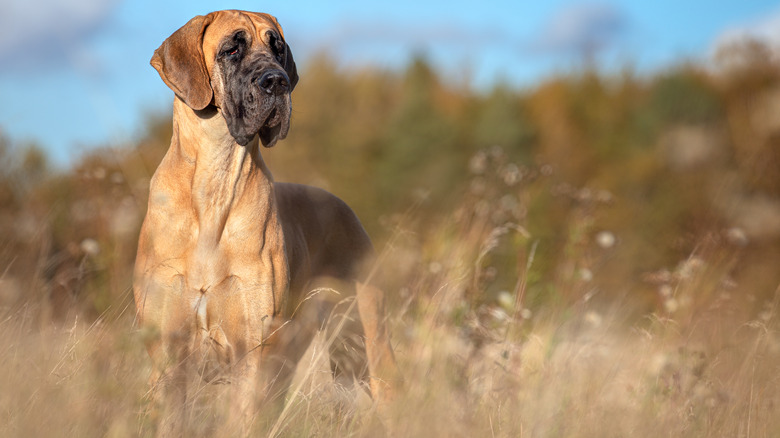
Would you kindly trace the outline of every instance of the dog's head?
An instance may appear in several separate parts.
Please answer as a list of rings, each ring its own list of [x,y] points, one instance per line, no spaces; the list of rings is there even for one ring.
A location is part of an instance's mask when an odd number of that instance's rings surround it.
[[[204,16],[195,17],[165,40],[152,57],[151,64],[159,73],[164,82],[193,110],[202,110],[210,105],[216,106],[224,116],[230,133],[239,144],[246,145],[258,134],[263,146],[270,147],[286,136],[290,127],[291,104],[290,95],[298,80],[297,72],[290,48],[285,41],[281,27],[273,15],[231,10],[214,12]]]

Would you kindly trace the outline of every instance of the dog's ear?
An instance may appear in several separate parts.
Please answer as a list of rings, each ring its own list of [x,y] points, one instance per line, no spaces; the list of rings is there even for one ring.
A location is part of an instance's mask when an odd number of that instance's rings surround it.
[[[289,46],[285,41],[286,52],[284,68],[289,78],[291,83],[291,87],[290,92],[293,90],[298,82],[299,78],[297,71],[296,65],[293,58],[292,52]]]
[[[291,82],[291,86],[290,93],[294,89],[299,79],[295,62],[290,47],[287,43],[285,39],[283,30],[276,17],[270,16],[276,25],[283,40],[284,40],[286,53],[285,58],[284,68]]]
[[[205,16],[196,16],[166,39],[154,53],[151,59],[150,63],[158,72],[163,81],[190,107],[196,110],[202,110],[212,102],[213,94],[203,54],[203,37],[206,27],[213,21],[212,14]]]

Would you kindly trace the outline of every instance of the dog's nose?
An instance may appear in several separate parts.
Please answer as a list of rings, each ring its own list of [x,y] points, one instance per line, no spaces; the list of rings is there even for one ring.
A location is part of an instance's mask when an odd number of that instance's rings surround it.
[[[290,84],[288,79],[284,72],[279,70],[273,70],[264,73],[258,80],[258,84],[261,89],[268,94],[277,95],[285,94],[290,91]]]

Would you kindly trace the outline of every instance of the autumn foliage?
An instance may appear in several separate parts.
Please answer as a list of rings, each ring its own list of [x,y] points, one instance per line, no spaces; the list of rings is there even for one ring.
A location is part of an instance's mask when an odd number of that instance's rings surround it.
[[[323,57],[309,61],[293,96],[293,118],[289,138],[262,154],[277,180],[323,186],[354,207],[382,255],[379,273],[388,291],[399,358],[412,379],[435,375],[430,386],[413,387],[420,405],[396,406],[399,418],[413,417],[413,411],[442,414],[449,399],[461,403],[453,421],[478,435],[533,436],[605,436],[598,427],[620,410],[613,436],[650,436],[653,429],[677,436],[743,435],[751,425],[762,437],[780,432],[780,423],[769,414],[780,398],[777,382],[761,384],[761,394],[754,393],[749,378],[767,378],[778,355],[777,297],[780,275],[780,66],[761,43],[745,42],[722,49],[711,67],[685,63],[657,73],[578,71],[520,89],[504,82],[479,91],[438,74],[424,58],[414,58],[402,72],[343,68]],[[110,144],[76,160],[71,169],[50,169],[42,148],[0,142],[0,319],[24,332],[111,320],[111,337],[132,329],[131,275],[139,227],[146,208],[149,179],[170,142],[170,115],[149,116],[144,133],[131,144]],[[368,433],[376,424],[317,411],[321,417],[306,417],[297,433]],[[122,419],[118,430],[149,432],[144,404],[125,395],[121,406],[134,408],[136,417],[124,418],[119,407],[104,414]],[[451,422],[418,420],[407,423],[407,433],[421,437],[429,430],[455,435]],[[15,431],[38,430],[16,413],[11,424]],[[595,362],[581,361],[575,343],[595,350]],[[136,362],[142,353],[132,347],[121,352]],[[613,375],[599,372],[611,363],[623,364]],[[607,336],[603,345],[582,333]],[[572,375],[572,386],[563,386],[559,377]],[[85,421],[82,431],[102,427]],[[588,379],[600,375],[601,387]],[[507,409],[523,413],[515,419]]]

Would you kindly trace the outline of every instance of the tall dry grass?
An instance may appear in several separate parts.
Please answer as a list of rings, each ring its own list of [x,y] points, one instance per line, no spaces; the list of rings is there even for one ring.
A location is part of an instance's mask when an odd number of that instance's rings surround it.
[[[630,294],[640,294],[628,284],[624,299],[599,299],[598,284],[609,279],[610,269],[599,269],[595,259],[621,241],[596,232],[594,211],[610,197],[549,184],[548,171],[514,165],[497,148],[478,153],[471,162],[470,188],[457,208],[423,224],[415,219],[414,209],[398,215],[392,224],[395,231],[382,251],[379,268],[390,296],[389,322],[406,386],[389,405],[375,406],[361,383],[351,384],[331,379],[322,335],[302,361],[292,391],[258,414],[253,430],[257,436],[386,436],[621,437],[631,436],[780,437],[780,408],[778,294],[765,302],[750,282],[738,283],[728,273],[740,255],[723,240],[709,240],[675,266],[641,275],[657,301],[648,312]],[[150,397],[148,357],[142,347],[144,334],[135,329],[129,290],[96,318],[85,318],[76,313],[55,321],[47,316],[45,298],[34,294],[0,310],[0,436],[17,437],[42,436],[153,436],[157,409]],[[556,272],[555,279],[538,279],[539,240],[526,230],[527,212],[523,207],[540,191],[555,189],[583,205],[574,210],[559,265],[543,272]],[[230,436],[224,386],[196,383],[189,432],[196,436]]]

